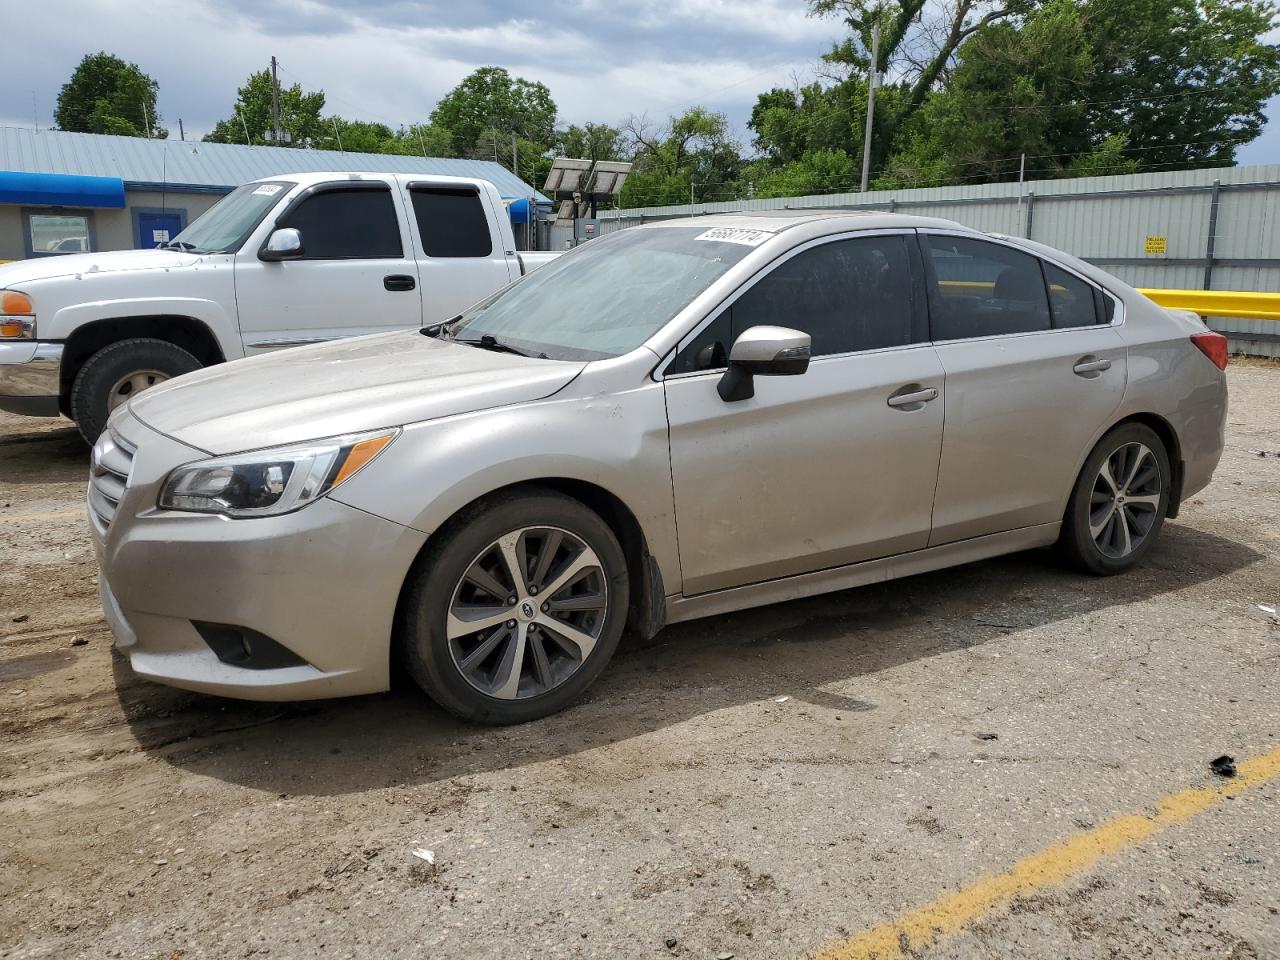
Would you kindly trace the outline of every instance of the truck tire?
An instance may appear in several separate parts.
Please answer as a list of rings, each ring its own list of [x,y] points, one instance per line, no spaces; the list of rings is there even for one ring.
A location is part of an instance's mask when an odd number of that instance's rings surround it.
[[[91,356],[76,374],[70,393],[70,408],[71,416],[85,440],[92,446],[105,428],[109,416],[114,408],[148,387],[180,375],[200,369],[202,365],[194,355],[170,342],[154,338],[131,338],[108,345]]]

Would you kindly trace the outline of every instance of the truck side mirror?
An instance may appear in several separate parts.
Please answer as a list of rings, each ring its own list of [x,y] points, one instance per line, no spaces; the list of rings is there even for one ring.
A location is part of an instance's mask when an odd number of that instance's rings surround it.
[[[270,262],[297,259],[303,256],[304,252],[302,236],[298,229],[286,227],[274,230],[269,237],[259,253],[259,260]]]

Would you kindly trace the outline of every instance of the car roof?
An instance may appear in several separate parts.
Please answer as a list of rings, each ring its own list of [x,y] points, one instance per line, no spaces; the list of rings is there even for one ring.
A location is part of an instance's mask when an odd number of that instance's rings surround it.
[[[841,232],[846,230],[899,229],[921,229],[928,228],[961,231],[981,236],[980,232],[946,219],[894,213],[885,211],[829,208],[783,209],[707,214],[690,218],[680,218],[658,221],[642,225],[645,229],[667,226],[698,227],[705,229],[727,227],[776,233],[807,225],[820,225],[826,228],[820,232]]]

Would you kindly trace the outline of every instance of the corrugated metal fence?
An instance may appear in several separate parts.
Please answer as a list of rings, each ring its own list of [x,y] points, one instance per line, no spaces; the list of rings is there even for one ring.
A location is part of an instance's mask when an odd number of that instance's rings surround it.
[[[1031,238],[1079,256],[1140,287],[1280,292],[1280,164],[1102,177],[993,184],[798,197],[600,211],[600,235],[638,224],[711,213],[777,209],[831,208],[884,210],[950,219],[983,231]],[[1280,323],[1264,320],[1214,319],[1210,325],[1232,335],[1233,345],[1257,355],[1280,356]]]

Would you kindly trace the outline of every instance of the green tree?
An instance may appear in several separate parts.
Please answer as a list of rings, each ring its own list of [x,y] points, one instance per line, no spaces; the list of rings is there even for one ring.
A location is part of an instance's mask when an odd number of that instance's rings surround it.
[[[634,166],[624,185],[620,201],[622,207],[689,203],[691,198],[699,202],[733,199],[741,195],[743,164],[740,145],[730,134],[728,122],[724,114],[695,107],[657,127],[642,117],[632,117],[623,123],[623,133],[633,155]]]
[[[554,146],[561,156],[592,160],[622,160],[625,155],[625,146],[621,131],[609,125],[588,122],[581,127],[573,125],[558,133]]]
[[[239,88],[236,102],[231,116],[218,122],[204,140],[211,142],[246,144],[260,145],[272,143],[272,83],[269,69],[251,74],[244,85]],[[326,135],[325,126],[328,121],[320,116],[326,99],[323,91],[306,92],[296,83],[289,87],[281,87],[279,93],[280,127],[286,136],[285,143],[297,147],[308,147],[321,141],[333,142],[332,124]]]
[[[430,117],[431,126],[447,132],[450,145],[447,155],[490,159],[505,152],[509,158],[512,133],[545,151],[554,143],[557,108],[546,85],[510,75],[507,70],[499,67],[482,67],[470,74],[438,102]]]
[[[166,139],[169,132],[159,126],[159,117],[157,111],[158,83],[135,65],[105,51],[84,57],[58,95],[54,118],[60,130],[67,131]]]

